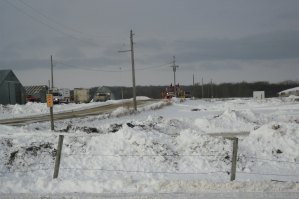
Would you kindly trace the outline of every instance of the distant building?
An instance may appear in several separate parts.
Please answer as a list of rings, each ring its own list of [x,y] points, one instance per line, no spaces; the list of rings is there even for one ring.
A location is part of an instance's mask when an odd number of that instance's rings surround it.
[[[280,92],[279,93],[278,92],[279,96],[283,97],[287,97],[292,95],[297,96],[299,96],[299,87],[295,87],[295,88],[288,89]]]
[[[253,98],[256,99],[264,99],[265,97],[265,92],[263,91],[253,91]]]
[[[46,95],[48,92],[48,86],[44,85],[40,85],[42,86],[26,86],[24,87],[26,92],[26,101],[36,102],[40,102],[45,103],[46,101]]]
[[[0,70],[0,104],[5,104],[3,105],[10,104],[25,104],[26,100],[25,99],[25,90],[24,88],[12,70]]]

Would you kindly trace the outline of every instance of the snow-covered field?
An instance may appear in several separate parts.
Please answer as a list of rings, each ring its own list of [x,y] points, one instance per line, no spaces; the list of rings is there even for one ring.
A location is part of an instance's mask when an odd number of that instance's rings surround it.
[[[293,97],[281,99],[273,98],[262,100],[238,99],[187,100],[182,102],[174,99],[171,103],[162,101],[139,109],[137,113],[133,113],[125,108],[119,108],[110,114],[96,116],[80,119],[72,119],[55,122],[55,132],[51,132],[49,122],[32,124],[20,127],[15,127],[0,125],[0,194],[33,193],[41,194],[90,193],[171,193],[226,192],[280,192],[299,193],[299,102]],[[44,113],[48,111],[45,104],[30,103],[26,105],[0,106],[0,119]],[[220,136],[210,136],[215,133],[236,133],[246,131],[251,133],[247,136],[239,136],[238,158],[236,180],[230,183],[230,174],[232,147],[232,141]],[[61,164],[58,179],[53,179],[55,157],[59,134],[64,136]],[[98,105],[94,103],[90,105],[63,105],[63,110],[68,110]]]

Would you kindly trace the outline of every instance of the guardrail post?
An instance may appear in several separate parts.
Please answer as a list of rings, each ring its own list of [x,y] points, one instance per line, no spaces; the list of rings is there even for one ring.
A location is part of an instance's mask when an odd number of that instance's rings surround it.
[[[233,147],[232,158],[231,173],[230,171],[231,176],[230,177],[230,181],[234,181],[236,176],[236,172],[237,160],[238,142],[238,138],[234,137],[235,138],[230,138],[233,142]]]
[[[64,136],[63,135],[59,135],[59,139],[57,149],[56,158],[55,162],[54,173],[53,177],[54,179],[58,177],[60,164],[61,156],[62,147],[63,143]]]

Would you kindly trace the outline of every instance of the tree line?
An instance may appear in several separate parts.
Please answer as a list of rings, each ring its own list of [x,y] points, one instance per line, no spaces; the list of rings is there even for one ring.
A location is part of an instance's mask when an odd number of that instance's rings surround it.
[[[194,85],[183,85],[179,86],[185,91],[189,91],[194,98],[219,98],[242,97],[253,97],[253,91],[265,91],[265,97],[277,97],[279,92],[281,91],[299,86],[299,82],[293,81],[286,81],[278,83],[271,83],[262,81],[249,83],[250,82],[244,82],[232,83],[224,83],[218,84],[212,83],[202,85],[197,83]],[[165,89],[168,85],[166,86],[137,86],[136,89],[137,96],[146,96],[150,98],[158,99],[161,98],[161,94]],[[132,87],[121,87],[117,86],[111,87],[107,86],[105,87],[109,88],[114,95],[115,99],[122,99],[122,95],[124,99],[132,98]],[[91,90],[96,90],[95,88]]]

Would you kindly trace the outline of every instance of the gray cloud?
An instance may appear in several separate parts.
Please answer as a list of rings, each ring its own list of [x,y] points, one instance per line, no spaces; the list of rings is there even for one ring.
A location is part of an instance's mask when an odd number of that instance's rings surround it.
[[[299,1],[289,0],[252,0],[248,1],[230,0],[225,1],[211,0],[190,0],[186,1],[174,0],[154,0],[150,1],[136,0],[83,1],[77,0],[53,1],[28,0],[24,1],[39,11],[33,10],[16,0],[11,0],[17,9],[4,1],[0,1],[0,36],[1,40],[0,51],[0,68],[14,68],[18,74],[24,77],[23,81],[33,83],[31,72],[36,77],[43,77],[42,70],[48,71],[50,64],[50,55],[53,55],[56,73],[63,77],[56,82],[79,86],[83,84],[90,85],[98,81],[108,84],[115,85],[114,78],[119,79],[119,74],[101,72],[100,70],[117,70],[121,67],[129,69],[131,64],[130,53],[120,53],[116,51],[129,49],[129,31],[133,28],[135,47],[135,65],[137,69],[148,66],[148,70],[137,70],[137,75],[138,84],[156,84],[170,82],[172,77],[171,68],[166,64],[172,62],[172,57],[176,56],[177,63],[180,67],[177,74],[180,81],[190,82],[190,73],[197,72],[221,81],[246,80],[257,78],[261,80],[271,80],[275,81],[280,78],[297,78],[299,59],[299,14],[298,9]],[[129,71],[125,71],[126,82],[130,82],[130,75]],[[86,81],[76,82],[78,78]]]
[[[259,34],[253,36],[232,40],[234,39],[213,39],[189,40],[185,41],[183,40],[175,42],[174,45],[179,54],[181,61],[186,62],[190,62],[224,60],[265,60],[288,59],[292,59],[299,58],[299,31],[283,31],[279,32],[274,32]]]

